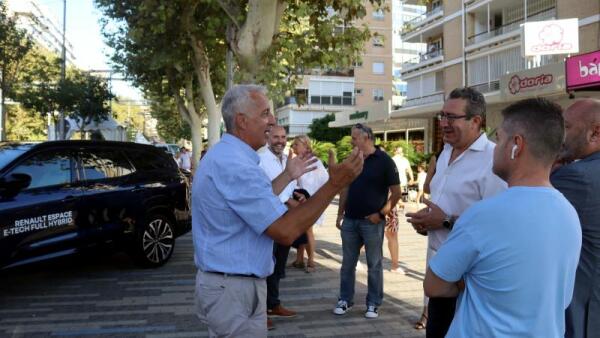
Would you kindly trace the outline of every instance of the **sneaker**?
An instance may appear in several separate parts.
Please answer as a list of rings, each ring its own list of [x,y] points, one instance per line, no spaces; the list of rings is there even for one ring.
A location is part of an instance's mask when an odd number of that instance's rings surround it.
[[[352,307],[347,302],[343,300],[339,300],[337,303],[336,307],[334,308],[333,313],[337,315],[343,315],[347,313]]]
[[[365,313],[365,317],[368,318],[377,318],[378,316],[378,308],[376,307],[377,306],[369,305]]]
[[[391,268],[390,271],[392,273],[401,274],[405,275],[406,274],[404,270],[400,267],[395,267],[397,268]]]
[[[267,311],[267,315],[270,316],[278,316],[282,317],[291,318],[296,316],[296,312],[291,310],[289,310],[280,305],[276,305],[273,309],[268,309]]]

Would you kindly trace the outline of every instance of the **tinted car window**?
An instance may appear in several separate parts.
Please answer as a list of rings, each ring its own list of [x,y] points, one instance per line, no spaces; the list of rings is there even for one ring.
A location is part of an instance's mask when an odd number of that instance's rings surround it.
[[[23,173],[31,176],[31,183],[28,188],[29,189],[69,183],[71,182],[71,172],[72,158],[68,152],[64,151],[57,151],[49,150],[34,155],[26,159],[11,171],[11,173]]]
[[[138,150],[128,149],[127,151],[127,155],[132,161],[137,170],[141,170],[170,169],[175,169],[177,165],[172,157],[166,153],[163,153],[159,151],[155,152],[151,152],[143,150],[142,151]]]
[[[19,156],[23,154],[30,149],[32,145],[22,144],[11,144],[8,143],[0,145],[0,169]]]
[[[93,150],[88,152],[82,152],[79,154],[82,166],[83,176],[82,178],[86,180],[93,180],[125,176],[132,173],[134,170],[132,166],[125,156],[120,151],[110,150]]]

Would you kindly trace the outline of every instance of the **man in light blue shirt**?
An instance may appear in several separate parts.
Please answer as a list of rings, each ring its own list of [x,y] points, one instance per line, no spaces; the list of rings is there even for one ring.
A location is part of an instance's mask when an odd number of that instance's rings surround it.
[[[576,212],[563,195],[552,187],[549,180],[550,169],[560,149],[564,136],[564,123],[559,106],[544,99],[528,99],[513,104],[503,111],[504,120],[497,133],[498,142],[494,152],[493,172],[507,182],[510,189],[495,196],[476,203],[461,215],[446,241],[430,261],[424,284],[426,294],[431,297],[453,297],[460,293],[455,316],[446,337],[564,337],[564,311],[571,301],[575,276],[581,245],[581,230]]]
[[[209,150],[200,164],[195,177],[192,190],[192,227],[195,252],[195,261],[198,271],[196,282],[196,309],[198,317],[207,324],[210,336],[260,337],[266,335],[266,290],[265,277],[273,272],[272,246],[273,240],[288,246],[312,225],[339,191],[356,177],[362,169],[362,154],[356,151],[342,163],[337,164],[330,153],[330,180],[308,201],[290,210],[276,197],[288,183],[310,170],[311,160],[298,157],[290,160],[283,173],[271,181],[259,166],[259,158],[255,151],[265,144],[266,137],[275,121],[263,87],[251,85],[240,85],[232,88],[223,96],[222,111],[227,132],[219,143]]]

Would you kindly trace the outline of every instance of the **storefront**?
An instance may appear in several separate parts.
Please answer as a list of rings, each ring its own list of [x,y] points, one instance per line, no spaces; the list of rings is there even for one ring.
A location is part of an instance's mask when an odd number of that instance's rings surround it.
[[[589,53],[579,55],[567,58],[565,62],[566,80],[566,88],[568,92],[583,91],[600,91],[600,50]]]

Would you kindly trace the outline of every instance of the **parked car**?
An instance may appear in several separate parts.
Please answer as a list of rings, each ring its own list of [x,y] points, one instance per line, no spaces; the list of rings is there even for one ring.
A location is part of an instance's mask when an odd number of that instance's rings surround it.
[[[116,244],[116,248],[125,248],[142,266],[157,267],[168,261],[174,250],[176,238],[191,229],[190,198],[188,180],[179,170],[170,155],[153,146],[122,142],[98,141],[54,141],[35,144],[13,143],[0,143],[0,269],[74,253],[92,247],[107,243]]]
[[[174,157],[176,156],[180,149],[180,148],[178,145],[174,144],[167,144],[155,143],[154,146],[164,150],[166,152],[170,154]]]

